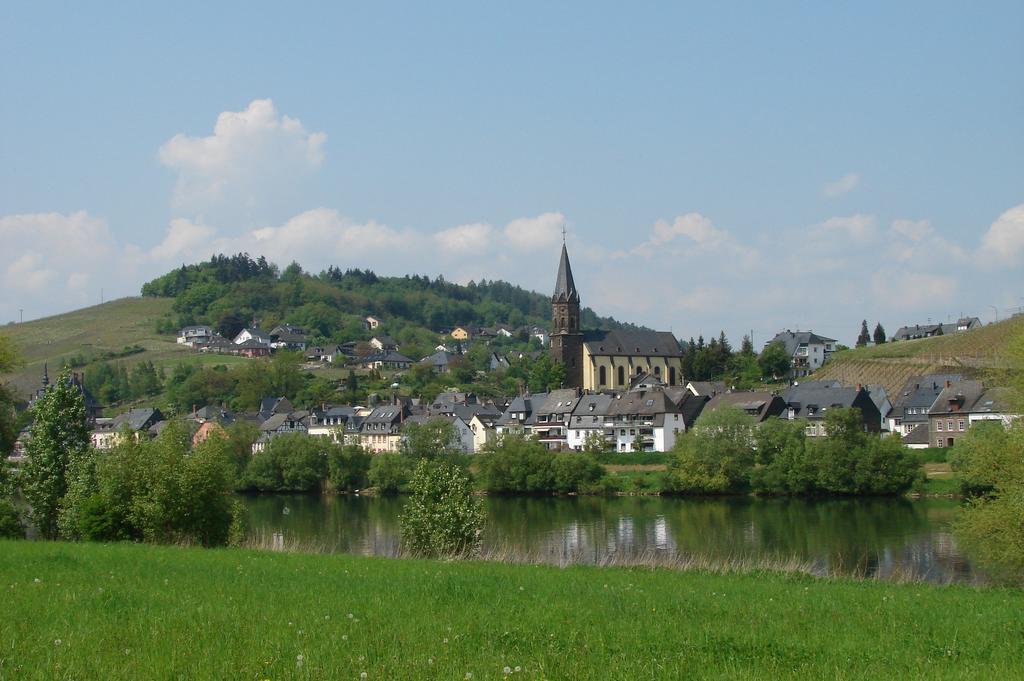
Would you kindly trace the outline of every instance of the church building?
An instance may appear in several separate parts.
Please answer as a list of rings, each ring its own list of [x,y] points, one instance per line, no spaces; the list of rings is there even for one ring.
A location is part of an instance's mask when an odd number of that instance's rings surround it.
[[[672,333],[634,330],[599,331],[581,331],[580,296],[575,286],[566,247],[563,243],[554,293],[552,299],[552,329],[549,352],[552,360],[563,365],[566,371],[566,386],[597,392],[629,389],[631,379],[649,374],[667,385],[677,386],[686,384],[682,372],[682,349]]]

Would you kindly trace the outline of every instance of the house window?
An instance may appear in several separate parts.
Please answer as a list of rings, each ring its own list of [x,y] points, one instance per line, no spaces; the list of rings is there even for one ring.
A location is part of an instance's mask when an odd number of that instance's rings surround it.
[[[964,431],[965,429],[965,421],[961,419],[958,423],[958,427],[959,431]]]
[[[941,420],[936,422],[937,424],[937,431],[942,433],[943,429],[943,423]]]
[[[953,421],[948,419],[947,424],[947,431],[951,432],[954,430],[953,425]]]
[[[660,378],[661,374],[661,367],[659,366],[655,366],[654,369],[654,375],[659,378]]]

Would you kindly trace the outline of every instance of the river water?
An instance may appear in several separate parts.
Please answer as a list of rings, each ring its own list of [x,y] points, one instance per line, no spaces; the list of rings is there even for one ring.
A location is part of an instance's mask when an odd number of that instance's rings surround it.
[[[949,528],[959,503],[942,499],[835,499],[823,500],[739,498],[697,499],[653,497],[488,497],[484,549],[509,550],[555,562],[601,563],[609,558],[659,557],[668,559],[695,556],[719,560],[755,561],[793,558],[812,565],[817,574],[918,578],[938,582],[982,582],[982,577],[959,550]],[[395,555],[399,548],[399,515],[405,498],[391,497],[270,495],[242,497],[250,512],[252,535],[264,538],[281,531],[289,542],[312,544],[326,550],[367,555]]]

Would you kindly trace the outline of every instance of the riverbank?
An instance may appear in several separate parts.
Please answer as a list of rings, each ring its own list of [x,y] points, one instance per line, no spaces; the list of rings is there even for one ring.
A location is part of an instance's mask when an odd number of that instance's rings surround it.
[[[733,575],[643,569],[517,566],[478,562],[450,562],[124,545],[0,542],[0,582],[5,592],[0,617],[0,678],[211,679],[374,678],[378,679],[629,678],[833,679],[1014,677],[1019,671],[1020,619],[1024,596],[1020,590],[859,582],[762,573]]]

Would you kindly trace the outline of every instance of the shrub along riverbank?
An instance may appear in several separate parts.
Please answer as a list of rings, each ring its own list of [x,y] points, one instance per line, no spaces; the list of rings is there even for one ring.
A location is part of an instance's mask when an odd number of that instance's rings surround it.
[[[5,592],[0,617],[0,678],[209,679],[361,678],[378,679],[628,678],[833,679],[1017,678],[1020,668],[1020,613],[1024,607],[1024,591],[859,582],[762,573],[728,575],[643,569],[517,566],[477,562],[376,559],[344,555],[318,556],[225,549],[196,549],[125,544],[69,544],[53,542],[0,542],[0,582]]]

